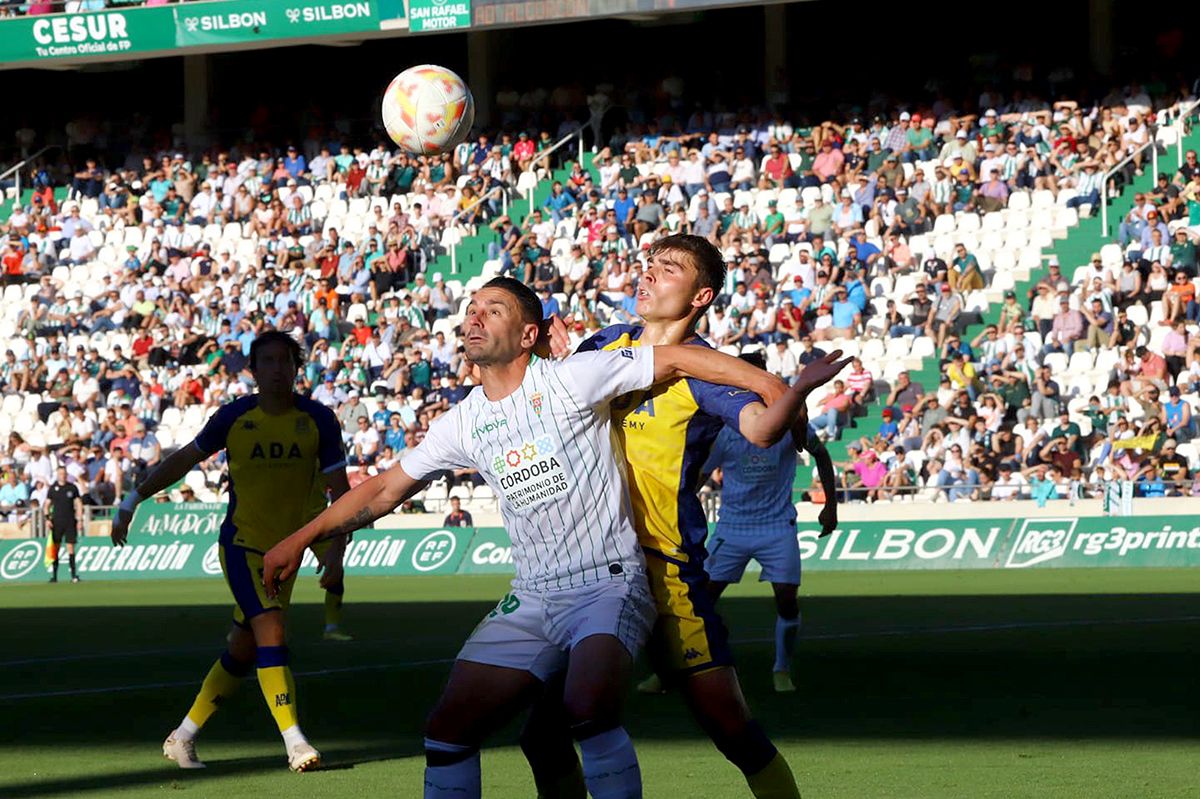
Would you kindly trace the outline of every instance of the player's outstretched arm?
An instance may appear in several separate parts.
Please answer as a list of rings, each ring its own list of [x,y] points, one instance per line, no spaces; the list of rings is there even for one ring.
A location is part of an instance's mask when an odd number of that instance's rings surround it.
[[[314,519],[268,551],[264,557],[263,582],[269,596],[274,597],[278,590],[278,585],[292,576],[299,568],[304,550],[320,540],[351,533],[390,513],[395,507],[425,487],[428,483],[412,478],[398,465],[365,481],[342,496]]]
[[[320,587],[326,588],[341,581],[343,574],[343,562],[345,550],[350,536],[336,536],[332,541],[323,558],[317,565]],[[351,490],[345,468],[341,467],[327,475],[327,482],[330,492],[332,502],[336,503],[340,498]]]
[[[210,454],[203,452],[194,442],[175,451],[150,472],[125,497],[119,506],[111,533],[112,544],[119,547],[126,543],[129,525],[132,519],[134,511],[142,499],[153,496],[166,489],[185,477],[189,471],[207,458]]]

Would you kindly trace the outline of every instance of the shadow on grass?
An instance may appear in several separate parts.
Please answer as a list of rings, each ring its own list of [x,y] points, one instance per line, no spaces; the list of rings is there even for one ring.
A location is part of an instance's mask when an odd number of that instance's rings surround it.
[[[121,790],[157,785],[175,789],[191,786],[201,786],[214,780],[227,780],[232,777],[246,777],[270,773],[281,774],[284,766],[281,755],[208,760],[208,768],[195,770],[179,770],[168,764],[155,768],[124,771],[119,774],[68,777],[33,782],[0,784],[0,795],[6,799],[81,794]],[[320,771],[348,771],[362,765],[416,755],[419,751],[402,752],[393,747],[366,747],[331,748],[323,752],[324,763]]]
[[[733,597],[720,604],[733,637],[744,692],[765,728],[779,740],[946,739],[1168,740],[1200,737],[1200,598],[1194,594],[817,597],[803,601],[804,625],[794,672],[799,692],[781,697],[771,691],[774,611],[767,599]],[[0,610],[5,647],[0,654],[0,748],[6,761],[26,748],[94,756],[98,746],[153,750],[186,711],[204,674],[220,651],[228,616],[221,610],[154,606],[113,611],[103,608]],[[290,622],[301,722],[333,766],[352,768],[360,763],[419,754],[421,722],[441,691],[451,657],[491,603],[446,601],[348,604],[344,620],[359,639],[349,644],[320,643],[321,607],[307,604],[295,607]],[[262,744],[278,735],[253,683],[234,696],[204,730],[203,742]],[[627,724],[636,740],[699,741],[704,739],[678,697],[630,696]],[[105,789],[192,778],[155,769],[90,780],[83,777],[48,783],[0,784],[0,797],[18,797]],[[225,761],[212,774],[279,769],[278,757]],[[516,722],[492,742],[509,745],[516,740]],[[91,693],[55,697],[60,690]]]

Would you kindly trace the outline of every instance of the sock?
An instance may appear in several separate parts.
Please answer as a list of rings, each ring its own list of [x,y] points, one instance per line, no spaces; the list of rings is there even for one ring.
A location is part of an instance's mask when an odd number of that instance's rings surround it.
[[[481,796],[481,780],[480,757],[478,748],[442,742],[426,738],[424,744],[427,762],[424,779],[424,799],[475,799]]]
[[[587,788],[581,764],[576,760],[570,771],[556,776],[549,776],[535,772],[534,777],[537,794],[537,799],[587,799]]]
[[[753,774],[746,776],[747,782],[755,799],[800,799],[800,793],[790,769],[785,759],[777,752],[774,758],[768,763],[766,767]]]
[[[796,642],[802,621],[801,615],[793,619],[786,619],[781,616],[777,616],[775,628],[775,655],[774,672],[790,672],[790,662],[795,650]]]
[[[324,604],[325,618],[325,631],[331,631],[338,629],[341,621],[344,590],[344,584],[338,584],[326,589]]]
[[[251,668],[249,664],[237,662],[226,650],[213,665],[206,676],[190,710],[176,732],[178,736],[188,739],[192,738],[224,701],[236,691]]]
[[[303,743],[307,743],[307,739],[302,732],[299,726],[297,725],[281,731],[285,746],[289,750],[297,744]]]
[[[640,771],[633,743],[624,728],[619,726],[579,740],[583,763],[583,771],[587,790],[593,799],[640,799],[642,792]]]
[[[282,732],[298,725],[294,679],[288,663],[288,648],[284,646],[257,647],[257,676],[264,698],[280,732]]]
[[[52,577],[57,580],[59,565],[59,558],[57,553],[55,553],[52,569]]]
[[[72,577],[77,577],[76,562],[76,557],[75,553],[69,553],[68,558],[69,562],[69,566]]]

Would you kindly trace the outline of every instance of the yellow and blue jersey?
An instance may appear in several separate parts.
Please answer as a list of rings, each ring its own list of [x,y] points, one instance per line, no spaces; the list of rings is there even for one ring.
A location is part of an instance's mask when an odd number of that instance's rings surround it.
[[[228,511],[220,532],[220,543],[263,553],[323,511],[327,504],[325,475],[345,465],[340,426],[332,410],[313,400],[296,394],[293,407],[283,414],[268,414],[260,408],[257,395],[240,398],[219,408],[193,441],[201,451],[211,454],[225,448],[230,479]]]
[[[708,525],[697,493],[701,471],[714,441],[725,424],[738,431],[740,413],[749,403],[761,401],[756,393],[686,378],[655,385],[651,389],[623,396],[611,404],[613,427],[624,456],[635,525],[642,547],[681,564],[702,565],[705,555],[704,542],[708,534]],[[640,346],[641,326],[613,325],[599,332],[581,344],[579,351],[606,350]],[[707,347],[698,337],[687,343]]]

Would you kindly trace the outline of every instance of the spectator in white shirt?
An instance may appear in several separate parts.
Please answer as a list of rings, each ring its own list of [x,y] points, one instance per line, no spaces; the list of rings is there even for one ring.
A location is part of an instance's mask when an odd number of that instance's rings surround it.
[[[351,462],[361,466],[368,466],[373,464],[378,454],[380,439],[378,432],[371,426],[367,416],[359,416],[357,422],[358,429],[352,437],[353,451]]]

